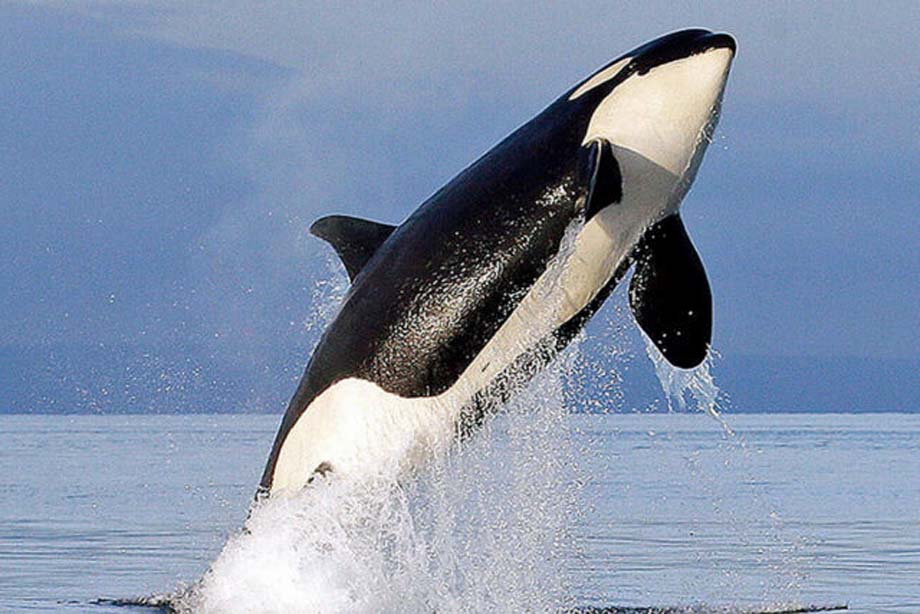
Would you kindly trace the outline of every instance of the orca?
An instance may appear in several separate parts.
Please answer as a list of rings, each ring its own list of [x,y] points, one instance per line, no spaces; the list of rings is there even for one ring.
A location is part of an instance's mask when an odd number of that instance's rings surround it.
[[[687,369],[699,365],[707,355],[712,329],[712,298],[704,267],[679,217],[679,206],[696,174],[719,117],[724,89],[737,45],[731,35],[690,28],[665,35],[620,56],[578,84],[452,179],[398,226],[337,215],[316,220],[310,232],[333,245],[352,282],[337,313],[321,337],[282,420],[260,483],[260,495],[297,491],[319,476],[403,475],[470,432],[573,339],[632,266],[635,270],[629,288],[629,304],[641,329],[673,366]]]

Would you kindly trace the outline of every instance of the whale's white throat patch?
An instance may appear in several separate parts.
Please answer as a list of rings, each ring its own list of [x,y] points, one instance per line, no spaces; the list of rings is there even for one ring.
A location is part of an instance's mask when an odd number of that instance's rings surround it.
[[[615,87],[597,107],[591,117],[583,142],[605,139],[620,148],[632,150],[670,172],[677,177],[682,177],[690,165],[696,148],[721,96],[733,54],[728,48],[717,48],[699,54],[669,62],[653,68],[646,74],[635,73]]]

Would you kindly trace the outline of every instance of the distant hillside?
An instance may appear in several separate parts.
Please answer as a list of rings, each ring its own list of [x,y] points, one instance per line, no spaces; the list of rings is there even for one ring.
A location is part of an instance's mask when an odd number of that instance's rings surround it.
[[[221,355],[200,347],[146,348],[98,345],[94,346],[59,346],[37,349],[0,348],[0,413],[202,413],[281,412],[300,377],[303,365],[303,356],[291,356],[286,359]]]
[[[40,349],[0,348],[0,413],[203,413],[281,413],[300,378],[308,351],[241,353],[229,356],[197,347],[159,349],[130,347],[84,346],[64,346]],[[829,358],[726,356],[719,360],[713,370],[717,383],[730,400],[729,412],[920,412],[920,360],[879,360],[855,358]],[[618,367],[620,382],[611,371],[588,362],[568,391],[580,411],[666,411],[667,403],[649,361],[642,356]]]
[[[886,360],[848,357],[834,358],[737,356],[725,358],[718,363],[716,373],[720,385],[731,397],[733,410],[741,412],[768,412],[772,411],[795,412],[920,412],[920,359],[908,360]]]

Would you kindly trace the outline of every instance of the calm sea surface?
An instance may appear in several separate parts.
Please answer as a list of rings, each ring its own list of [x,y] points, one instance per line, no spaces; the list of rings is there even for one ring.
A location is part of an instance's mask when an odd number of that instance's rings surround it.
[[[571,416],[567,421],[582,483],[577,499],[581,510],[569,530],[571,589],[585,605],[759,605],[773,603],[846,603],[857,614],[920,612],[920,415],[739,415],[727,417],[737,436],[727,436],[715,421],[701,414]],[[167,591],[198,578],[242,524],[279,420],[276,416],[18,416],[0,416],[0,612],[125,612],[123,608],[91,604],[96,599],[128,597]]]

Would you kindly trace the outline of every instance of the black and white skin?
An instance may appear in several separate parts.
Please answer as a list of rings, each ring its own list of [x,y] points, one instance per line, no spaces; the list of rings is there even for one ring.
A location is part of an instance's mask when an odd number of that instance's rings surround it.
[[[678,209],[695,176],[715,126],[735,48],[732,36],[696,29],[671,33],[628,52],[589,76],[451,180],[397,227],[338,215],[319,219],[310,230],[333,245],[353,281],[338,312],[321,338],[285,414],[261,481],[262,494],[295,493],[320,475],[350,478],[411,473],[471,431],[500,403],[573,339],[632,266],[629,302],[638,325],[673,366],[692,369],[706,358],[712,334],[712,299],[704,268],[682,224]]]

